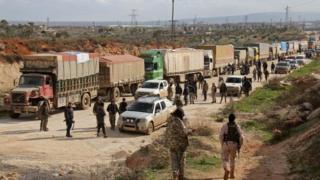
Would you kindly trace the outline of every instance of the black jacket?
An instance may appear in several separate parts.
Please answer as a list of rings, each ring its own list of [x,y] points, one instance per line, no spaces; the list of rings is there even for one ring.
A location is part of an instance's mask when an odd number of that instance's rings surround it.
[[[64,113],[65,119],[67,123],[72,123],[73,121],[74,116],[73,109],[73,108],[66,107],[64,111]]]
[[[107,108],[107,111],[111,114],[115,114],[119,112],[119,109],[117,105],[115,104],[109,104]]]
[[[121,102],[119,108],[119,112],[122,113],[126,111],[127,109],[127,103],[125,102]]]

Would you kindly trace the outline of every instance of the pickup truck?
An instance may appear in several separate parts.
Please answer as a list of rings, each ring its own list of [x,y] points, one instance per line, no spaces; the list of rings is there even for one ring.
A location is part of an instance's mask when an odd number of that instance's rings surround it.
[[[141,97],[136,101],[129,105],[127,111],[121,114],[118,120],[117,125],[120,132],[128,131],[141,132],[150,135],[155,129],[164,125],[168,122],[167,121],[174,109],[172,102],[165,98],[153,97]]]
[[[229,76],[226,78],[227,94],[230,95],[238,95],[236,96],[240,97],[243,91],[242,92],[243,88],[243,84],[244,78],[246,76],[233,75],[235,76]],[[250,78],[246,78],[251,82],[252,82],[252,79]]]
[[[135,94],[135,99],[137,99],[144,96],[150,96],[167,97],[168,95],[168,89],[169,85],[167,81],[165,80],[151,80],[144,82],[142,86],[139,88],[137,90]]]

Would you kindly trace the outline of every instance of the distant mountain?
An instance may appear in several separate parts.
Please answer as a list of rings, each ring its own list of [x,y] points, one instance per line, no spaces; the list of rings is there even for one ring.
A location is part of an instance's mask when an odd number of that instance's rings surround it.
[[[247,23],[271,22],[271,18],[274,23],[277,22],[279,23],[280,21],[285,22],[285,12],[268,12],[266,13],[256,13],[244,15],[231,16],[215,17],[209,17],[197,18],[196,21],[197,23],[212,24],[222,24],[227,22],[230,23],[241,23],[245,22],[245,17],[247,16]],[[95,21],[97,22],[89,21],[52,21],[49,26],[94,26],[92,25],[99,26],[130,26],[131,22],[119,21]],[[291,12],[290,15],[291,19],[296,22],[299,21],[316,21],[320,20],[320,13],[312,12]],[[170,20],[165,21],[140,21],[137,25],[146,26],[170,26]],[[196,19],[178,19],[178,23],[193,24]],[[15,24],[24,24],[28,21],[10,21],[10,23]],[[35,22],[37,24],[43,25],[47,22]]]
[[[251,23],[254,22],[271,22],[271,20],[274,22],[280,22],[280,21],[284,22],[285,20],[285,13],[283,12],[269,12],[267,13],[256,13],[244,15],[230,16],[218,17],[198,18],[195,20],[198,22],[206,23],[211,24],[219,24],[228,22],[231,23],[238,23],[245,22],[245,18],[247,15],[247,22]],[[312,12],[291,12],[289,16],[291,17],[292,21],[304,21],[302,20],[309,21],[315,21],[320,20],[320,13]],[[194,19],[183,19],[179,21],[181,21],[189,24],[194,23]]]

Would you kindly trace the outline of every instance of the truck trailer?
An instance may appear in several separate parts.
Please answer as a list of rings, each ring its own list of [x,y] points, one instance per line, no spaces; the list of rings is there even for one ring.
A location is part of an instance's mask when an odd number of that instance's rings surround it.
[[[230,44],[226,44],[228,45],[206,45],[198,46],[197,49],[210,50],[211,50],[213,54],[212,55],[213,59],[212,63],[212,69],[213,75],[224,74],[226,73],[226,68],[228,65],[229,64],[233,64],[234,62],[234,46]]]
[[[134,96],[137,89],[143,83],[145,76],[145,67],[144,60],[140,58],[130,55],[115,55],[111,56],[104,56],[100,58],[99,84],[100,86],[99,92],[99,96],[103,96],[105,100],[110,100],[112,99],[117,101],[121,95],[130,93]]]
[[[267,60],[269,59],[269,55],[270,45],[266,43],[254,43],[246,45],[249,47],[254,47],[258,48],[259,59],[262,60]]]
[[[91,100],[97,97],[97,94],[99,86],[98,78],[99,68],[99,57],[97,54],[93,54],[78,52],[63,52],[61,53],[35,54],[23,57],[24,66],[20,69],[22,74],[20,77],[19,85],[11,91],[9,96],[6,96],[8,104],[6,106],[10,116],[13,118],[18,118],[21,114],[38,113],[41,102],[48,102],[51,111],[66,106],[70,101],[84,110],[91,106]]]
[[[246,63],[247,59],[247,51],[245,50],[238,49],[236,48],[234,52],[234,56],[235,62],[236,67],[240,68],[241,65]]]
[[[182,82],[194,75],[204,75],[204,51],[190,48],[181,48],[179,49],[161,49],[151,50],[141,53],[140,57],[144,59],[145,63],[145,71],[147,80],[158,79],[158,80],[162,79],[166,79],[170,82],[174,81],[177,82]]]

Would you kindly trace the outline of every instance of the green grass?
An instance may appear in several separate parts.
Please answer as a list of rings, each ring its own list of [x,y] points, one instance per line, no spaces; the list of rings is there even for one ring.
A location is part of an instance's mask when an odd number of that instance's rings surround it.
[[[273,136],[272,131],[267,128],[265,124],[262,123],[254,120],[250,120],[250,121],[241,122],[240,125],[241,127],[244,131],[257,134],[261,139],[262,141],[266,142],[270,142],[273,138]]]
[[[292,73],[287,77],[290,78],[295,78],[293,79],[298,78],[303,76],[310,75],[312,73],[320,70],[320,60],[313,60],[312,62],[297,70]]]
[[[187,156],[187,164],[189,168],[204,172],[207,172],[215,168],[220,168],[222,163],[220,157],[217,156],[219,155],[213,155],[211,156],[202,156],[195,158],[188,158]]]
[[[262,87],[264,88],[259,88],[254,91],[250,96],[245,98],[238,102],[233,103],[235,104],[231,104],[228,106],[233,106],[233,109],[242,112],[251,113],[256,112],[260,112],[271,106],[275,103],[275,101],[281,94],[281,93],[285,91],[285,88],[273,89],[266,87]]]

